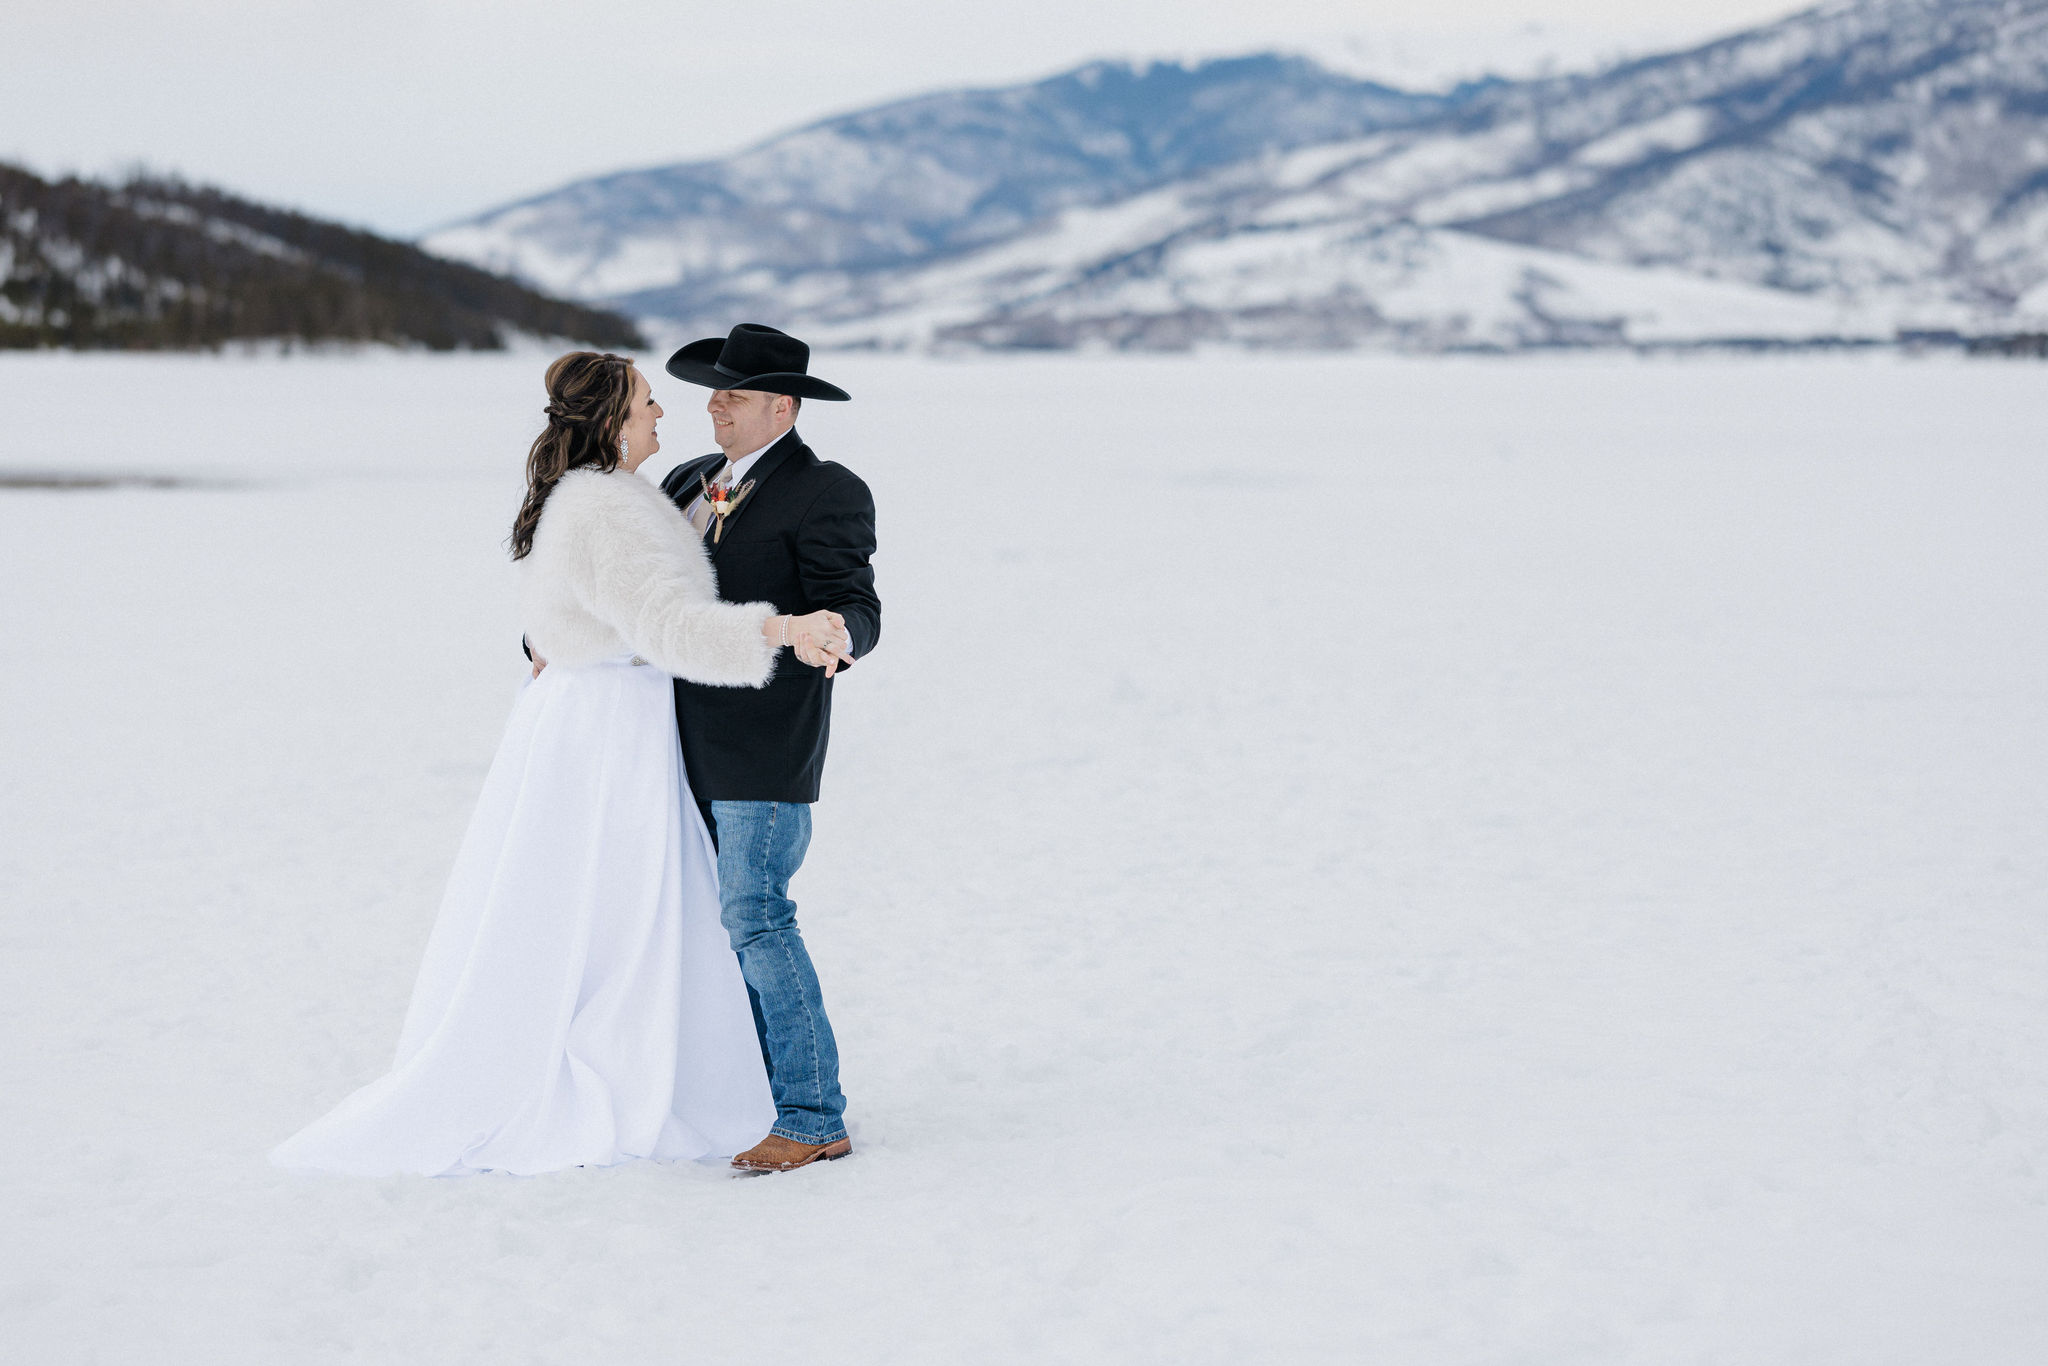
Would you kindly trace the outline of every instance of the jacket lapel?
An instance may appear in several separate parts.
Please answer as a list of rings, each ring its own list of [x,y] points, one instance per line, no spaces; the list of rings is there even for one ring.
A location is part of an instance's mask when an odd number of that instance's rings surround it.
[[[704,543],[715,559],[719,549],[731,539],[735,526],[762,497],[768,481],[796,451],[803,449],[803,444],[794,427],[755,461],[741,481],[742,487],[750,481],[753,485],[751,491],[735,505],[725,518],[723,533],[718,540],[713,540],[713,527],[708,527]]]

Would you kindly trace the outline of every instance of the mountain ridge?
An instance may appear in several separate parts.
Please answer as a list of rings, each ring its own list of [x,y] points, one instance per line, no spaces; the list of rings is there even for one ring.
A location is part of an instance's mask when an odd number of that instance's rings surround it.
[[[657,287],[682,292],[673,302],[689,305],[691,283],[772,262],[772,269],[879,268],[997,240],[1071,204],[1100,202],[1282,145],[1293,145],[1357,126],[1398,123],[1433,112],[1458,95],[1417,95],[1325,71],[1303,58],[1259,53],[1199,65],[1094,63],[1024,86],[936,92],[816,121],[728,157],[603,176],[527,198],[423,238],[426,247],[584,297],[624,298]],[[664,259],[635,254],[635,230],[650,223],[662,228],[711,211],[719,213]],[[510,223],[510,231],[474,232],[478,223]]]
[[[514,270],[678,329],[717,330],[738,315],[804,328],[828,344],[900,347],[1283,345],[1514,349],[1521,346],[1885,340],[1904,332],[2038,330],[2048,305],[2048,0],[1845,0],[1680,51],[1632,59],[1604,71],[1470,84],[1420,97],[1271,54],[1189,67],[1095,65],[1024,87],[926,96],[813,124],[723,161],[669,169],[742,186],[751,211],[773,205],[781,235],[709,214],[624,219],[592,181],[525,202],[525,220],[493,210],[425,245]],[[820,225],[832,216],[866,234],[851,248]],[[979,177],[932,173],[967,161],[980,154]]]

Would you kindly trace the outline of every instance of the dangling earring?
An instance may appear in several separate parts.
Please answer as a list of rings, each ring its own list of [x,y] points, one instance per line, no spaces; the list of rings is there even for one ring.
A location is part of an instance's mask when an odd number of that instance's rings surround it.
[[[619,462],[621,465],[625,464],[629,453],[629,439],[622,434],[620,441]]]

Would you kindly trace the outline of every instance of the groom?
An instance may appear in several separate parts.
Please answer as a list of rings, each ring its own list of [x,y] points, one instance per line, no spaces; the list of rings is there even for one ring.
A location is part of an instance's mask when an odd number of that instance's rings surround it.
[[[876,547],[874,502],[865,483],[841,465],[820,461],[793,428],[803,399],[845,401],[848,393],[808,373],[809,347],[775,328],[743,322],[728,334],[685,345],[666,362],[670,376],[714,390],[707,404],[719,453],[678,465],[661,485],[703,536],[725,601],[770,601],[782,613],[838,612],[847,638],[825,654],[806,643],[780,660],[770,685],[758,691],[675,682],[675,705],[687,775],[717,844],[723,920],[747,984],[778,1114],[766,1139],[733,1159],[734,1167],[752,1171],[785,1171],[850,1153],[834,1036],[787,891],[808,846],[828,737],[833,674],[872,649],[878,639],[880,610],[870,562]]]

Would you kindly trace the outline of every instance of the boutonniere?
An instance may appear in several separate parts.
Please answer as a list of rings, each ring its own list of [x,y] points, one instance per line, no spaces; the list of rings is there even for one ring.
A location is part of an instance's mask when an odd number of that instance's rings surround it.
[[[712,486],[704,476],[700,476],[704,499],[718,519],[711,533],[714,545],[721,540],[725,519],[754,486],[754,481],[750,479],[735,488]]]

